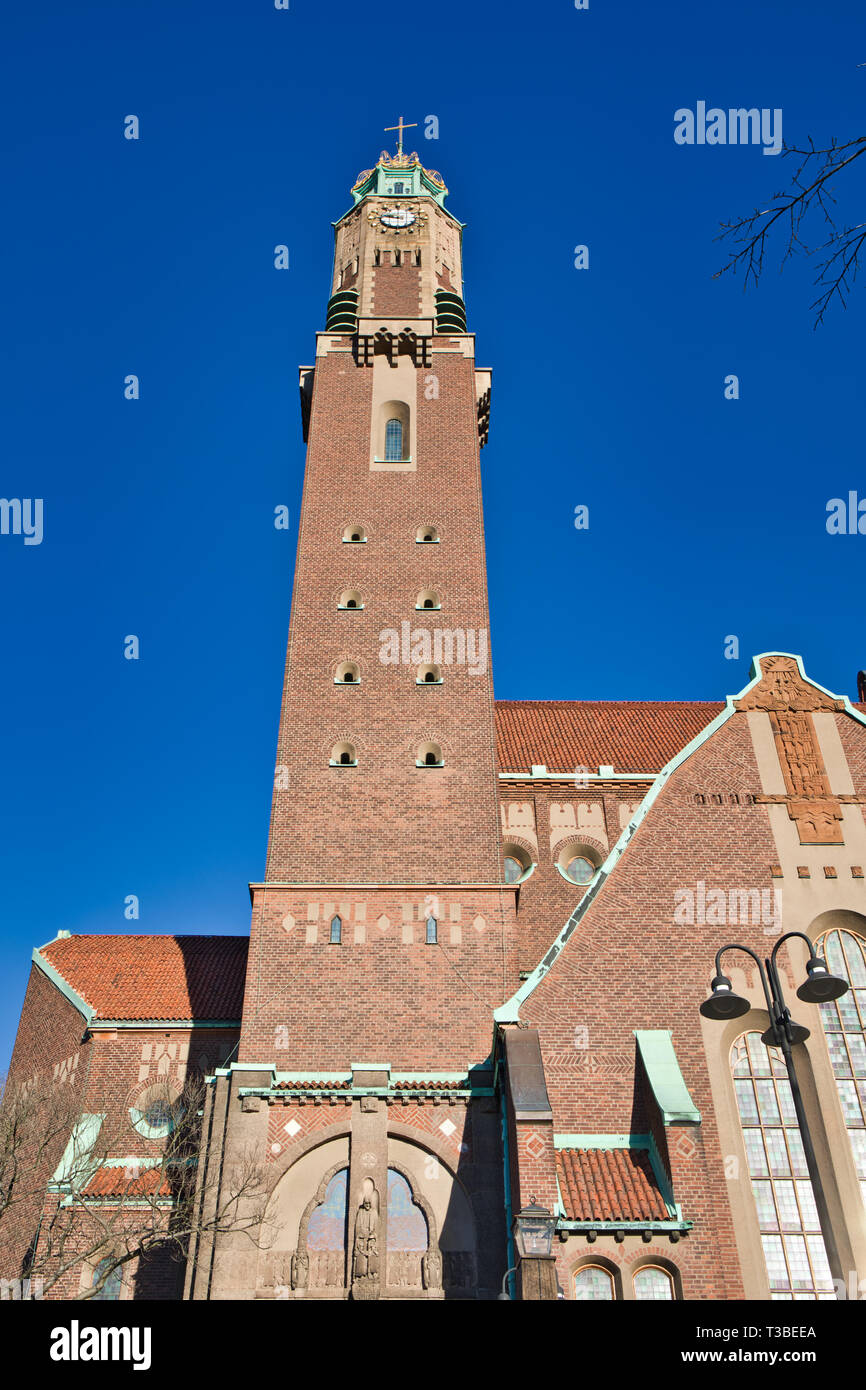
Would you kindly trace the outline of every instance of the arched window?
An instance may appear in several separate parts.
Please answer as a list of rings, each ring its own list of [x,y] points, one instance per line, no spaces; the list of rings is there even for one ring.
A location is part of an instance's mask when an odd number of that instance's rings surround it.
[[[342,663],[338,666],[335,678],[335,683],[342,684],[356,684],[360,683],[360,671],[357,663],[351,661],[347,661]]]
[[[426,944],[438,944],[438,928],[437,919],[431,915],[426,919]]]
[[[848,930],[830,930],[816,944],[816,950],[821,950],[832,973],[848,980],[849,992],[836,1001],[820,1005],[822,1022],[863,1198],[866,1204],[866,941]]]
[[[673,1301],[675,1297],[673,1279],[668,1271],[658,1266],[644,1266],[635,1272],[633,1282],[635,1300],[644,1301]]]
[[[330,926],[330,944],[341,944],[342,926],[342,921],[338,914],[331,919]]]
[[[731,1066],[771,1295],[773,1300],[832,1299],[835,1295],[784,1060],[778,1049],[766,1047],[756,1031],[742,1035],[731,1048]]]
[[[403,421],[392,417],[386,424],[385,451],[385,462],[398,462],[403,460]]]
[[[338,608],[342,610],[362,610],[364,606],[362,597],[359,591],[355,590],[345,590],[340,595],[338,604]]]
[[[439,543],[439,534],[438,529],[434,526],[419,526],[416,531],[416,543],[423,544]]]
[[[366,532],[364,527],[360,525],[348,525],[343,529],[342,539],[344,543],[352,543],[357,544],[362,543],[366,543],[367,537]]]
[[[354,746],[350,742],[336,744],[332,750],[330,761],[330,766],[357,766],[356,752]]]
[[[603,1267],[595,1265],[585,1265],[575,1272],[573,1282],[575,1299],[589,1301],[613,1301],[615,1297],[613,1276]]]
[[[120,1267],[110,1268],[115,1262],[113,1257],[105,1257],[96,1266],[93,1272],[91,1287],[96,1288],[104,1278],[106,1282],[91,1296],[93,1301],[119,1301],[122,1279],[122,1271]],[[110,1269],[111,1273],[105,1273]]]
[[[441,606],[440,600],[438,594],[432,590],[424,590],[419,593],[416,600],[416,611],[429,610],[439,610]]]

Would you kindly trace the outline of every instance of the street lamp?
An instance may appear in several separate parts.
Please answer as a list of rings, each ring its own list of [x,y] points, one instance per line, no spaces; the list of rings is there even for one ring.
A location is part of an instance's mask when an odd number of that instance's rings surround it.
[[[748,955],[757,965],[771,1026],[761,1035],[765,1046],[777,1046],[783,1054],[829,1265],[834,1279],[842,1278],[842,1270],[820,1173],[796,1073],[792,1047],[805,1041],[810,1035],[809,1030],[793,1021],[785,1002],[776,959],[780,947],[793,937],[801,938],[808,945],[807,979],[797,990],[798,997],[805,1002],[820,1004],[840,998],[849,988],[847,981],[829,971],[825,960],[816,953],[808,937],[802,932],[793,931],[785,934],[775,943],[770,958],[764,962],[748,947],[733,943],[720,948],[715,957],[715,975],[711,983],[711,996],[700,1005],[701,1015],[720,1022],[743,1016],[752,1008],[750,1001],[735,993],[730,979],[721,972],[721,957],[726,951],[739,950]]]
[[[521,1209],[514,1219],[514,1232],[518,1253],[521,1259],[543,1257],[548,1257],[551,1253],[554,1233],[555,1221],[549,1210],[537,1204],[534,1198],[530,1198],[530,1205]]]
[[[513,1232],[518,1255],[522,1298],[529,1301],[542,1301],[553,1300],[558,1297],[558,1282],[556,1277],[555,1260],[552,1249],[556,1219],[547,1208],[540,1206],[531,1196],[529,1205],[521,1209],[514,1217]]]

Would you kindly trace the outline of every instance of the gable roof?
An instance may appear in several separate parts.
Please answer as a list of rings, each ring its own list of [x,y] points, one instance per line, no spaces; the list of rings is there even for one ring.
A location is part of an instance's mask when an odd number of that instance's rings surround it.
[[[132,935],[74,935],[54,940],[33,953],[37,966],[44,960],[93,1011],[94,1018],[125,1020],[203,1020],[240,1021],[249,938],[236,936]]]
[[[770,652],[755,656],[752,661],[749,681],[736,697],[729,695],[712,720],[662,768],[606,859],[597,870],[580,901],[540,962],[514,994],[494,1011],[494,1018],[499,1024],[518,1021],[520,1006],[534,991],[553,967],[579,924],[602,892],[609,877],[614,873],[634,834],[650,812],[656,799],[669,778],[693,753],[740,709],[745,699],[766,680],[763,665],[765,661],[770,669],[782,658],[795,664],[799,679],[804,685],[824,697],[841,712],[845,712],[862,726],[866,726],[866,713],[862,704],[853,704],[845,697],[837,696],[807,676],[800,655]]]
[[[633,701],[498,701],[494,702],[499,769],[503,772],[528,772],[533,765],[544,765],[550,772],[573,773],[577,767],[593,772],[601,766],[613,766],[616,773],[639,772],[657,773],[707,726],[725,707],[724,701],[645,702]]]

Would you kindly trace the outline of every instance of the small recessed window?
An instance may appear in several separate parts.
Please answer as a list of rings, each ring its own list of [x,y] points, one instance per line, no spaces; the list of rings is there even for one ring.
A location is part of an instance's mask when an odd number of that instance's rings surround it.
[[[332,750],[330,761],[330,765],[342,767],[357,765],[356,752],[354,746],[350,743],[338,743]]]
[[[441,607],[439,596],[434,590],[424,590],[418,594],[415,607],[416,611],[429,610],[439,610]]]
[[[416,760],[416,766],[421,767],[440,767],[444,765],[444,760],[442,755],[442,751],[439,745],[434,743],[427,743],[420,746],[417,751]]]
[[[431,663],[419,667],[417,673],[416,680],[416,684],[441,684],[443,680],[440,666]]]
[[[437,944],[438,940],[438,926],[436,918],[431,915],[426,919],[426,944]]]
[[[356,684],[360,683],[360,671],[357,663],[350,661],[341,663],[338,667],[335,679],[335,683],[342,684]]]
[[[346,590],[340,596],[338,606],[339,610],[358,610],[363,609],[364,605],[360,592],[355,590]]]
[[[438,529],[433,526],[419,526],[416,531],[416,543],[438,543],[440,539]]]
[[[341,918],[337,914],[331,919],[330,926],[330,944],[341,944],[342,926]]]
[[[379,267],[381,263],[381,259],[380,248],[375,248],[373,258],[373,263],[374,267]]]
[[[364,527],[359,525],[349,525],[344,528],[342,538],[345,543],[365,543],[367,539],[366,531]]]
[[[579,855],[570,859],[565,867],[566,876],[575,884],[584,885],[589,883],[595,872],[595,866],[585,857]]]

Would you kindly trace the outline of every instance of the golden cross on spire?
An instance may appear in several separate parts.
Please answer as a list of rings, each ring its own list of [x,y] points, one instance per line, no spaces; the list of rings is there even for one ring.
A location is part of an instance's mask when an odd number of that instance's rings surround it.
[[[418,123],[404,123],[401,114],[398,125],[384,128],[386,132],[398,130],[398,155],[402,155],[403,151],[403,133],[404,129],[416,127]]]

